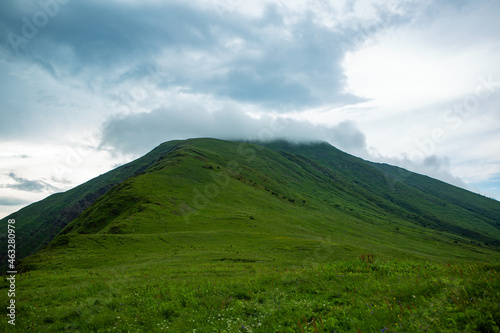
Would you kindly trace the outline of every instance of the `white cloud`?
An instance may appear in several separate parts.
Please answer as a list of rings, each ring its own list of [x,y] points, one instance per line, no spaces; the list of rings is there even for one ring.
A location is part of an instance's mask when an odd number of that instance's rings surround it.
[[[340,148],[355,154],[366,154],[366,144],[364,134],[359,131],[354,123],[346,121],[332,126],[316,125],[309,122],[296,120],[286,117],[265,115],[258,117],[248,115],[230,103],[215,111],[208,111],[203,104],[190,103],[175,107],[158,109],[149,113],[133,114],[111,117],[105,124],[103,128],[102,146],[112,148],[117,154],[138,156],[145,153],[162,142],[175,139],[185,139],[193,137],[212,137],[221,139],[250,140],[268,140],[285,138],[296,141],[328,141]]]
[[[434,31],[425,31],[413,29],[392,30],[358,50],[347,54],[344,63],[345,72],[347,77],[347,92],[370,99],[373,105],[390,109],[394,112],[417,109],[466,95],[475,89],[479,78],[491,75],[492,69],[498,71],[496,52],[488,45],[471,45],[460,52],[449,48],[444,44],[440,47],[428,42],[431,35],[441,35]]]

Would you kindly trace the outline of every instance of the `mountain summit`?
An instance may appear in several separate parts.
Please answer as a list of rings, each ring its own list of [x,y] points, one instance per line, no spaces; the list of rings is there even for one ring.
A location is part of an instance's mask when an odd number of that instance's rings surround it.
[[[439,259],[452,258],[479,258],[497,255],[500,244],[500,203],[496,201],[430,178],[388,165],[369,162],[345,153],[326,143],[293,144],[285,141],[264,143],[232,142],[213,139],[191,139],[164,143],[143,157],[98,177],[67,192],[53,195],[3,219],[16,219],[20,255],[25,257],[50,244],[41,254],[63,248],[81,252],[82,259],[91,254],[97,243],[104,263],[109,242],[125,249],[136,246],[147,257],[149,244],[163,246],[180,258],[195,258],[261,261],[286,260],[292,262],[313,258],[320,260],[347,258],[357,253],[382,253],[389,256]],[[41,263],[35,257],[26,262],[33,267]],[[6,238],[4,234],[1,249],[5,249]]]

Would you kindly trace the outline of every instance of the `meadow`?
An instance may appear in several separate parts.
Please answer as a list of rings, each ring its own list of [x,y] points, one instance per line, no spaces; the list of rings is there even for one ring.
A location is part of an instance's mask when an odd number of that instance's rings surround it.
[[[16,331],[49,332],[153,332],[417,332],[498,332],[500,323],[500,263],[465,262],[450,264],[435,262],[398,259],[386,260],[367,254],[351,260],[326,263],[305,263],[299,266],[277,265],[261,262],[248,262],[228,259],[188,266],[181,263],[163,263],[153,261],[113,267],[102,267],[98,270],[86,269],[55,269],[51,271],[34,270],[18,278],[18,310]],[[11,331],[4,318],[0,324],[1,332]],[[8,285],[3,281],[2,290]]]
[[[64,194],[51,197],[11,217],[21,222],[29,215],[35,222],[20,223],[17,244],[33,255],[23,258],[17,267],[19,271],[16,282],[16,327],[7,324],[7,299],[2,297],[0,331],[41,332],[298,332],[500,332],[500,238],[498,202],[434,180],[384,165],[375,165],[343,153],[328,145],[287,146],[283,143],[270,144],[274,149],[216,140],[200,139],[164,144],[143,158],[115,170]],[[67,216],[50,208],[55,201],[59,206],[80,207]],[[9,283],[4,276],[0,281],[0,293],[8,294]],[[49,244],[37,234],[59,233]],[[81,210],[77,217],[64,226],[63,222]],[[104,194],[94,189],[109,188]],[[46,221],[51,218],[58,222],[52,225]]]

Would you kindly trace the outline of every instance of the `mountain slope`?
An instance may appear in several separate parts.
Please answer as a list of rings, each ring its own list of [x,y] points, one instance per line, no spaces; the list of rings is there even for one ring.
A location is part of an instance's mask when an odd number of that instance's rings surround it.
[[[75,219],[86,209],[111,188],[132,176],[144,171],[150,165],[175,146],[179,142],[173,141],[159,147],[143,157],[100,176],[66,192],[52,195],[45,199],[30,205],[0,220],[1,225],[6,225],[8,219],[16,219],[16,254],[17,258],[23,258],[38,251],[58,234],[67,224]],[[0,234],[0,267],[4,267],[6,263],[7,238],[6,229],[3,229]]]
[[[344,153],[326,144],[314,145],[313,149],[303,149],[308,146],[298,146],[283,142],[274,142],[266,145],[271,148],[304,156],[321,163],[331,170],[340,170],[354,191],[365,196],[382,208],[389,208],[394,213],[421,225],[444,231],[450,232],[471,238],[475,240],[498,246],[500,237],[500,203],[496,201],[428,177],[413,173],[398,167],[364,161],[358,158]]]
[[[344,153],[325,143],[296,145],[280,142],[259,145],[208,139],[193,139],[163,144],[137,162],[131,163],[132,175],[114,186],[65,227],[48,248],[24,261],[24,266],[31,270],[45,266],[49,257],[52,267],[71,267],[130,264],[139,262],[192,261],[208,262],[215,260],[285,262],[289,264],[348,258],[366,253],[387,257],[428,258],[436,260],[498,258],[497,245],[500,239],[498,227],[500,203],[428,178],[414,174],[402,180],[388,167],[367,162]],[[465,205],[466,200],[472,201],[477,209],[485,209],[485,216]]]

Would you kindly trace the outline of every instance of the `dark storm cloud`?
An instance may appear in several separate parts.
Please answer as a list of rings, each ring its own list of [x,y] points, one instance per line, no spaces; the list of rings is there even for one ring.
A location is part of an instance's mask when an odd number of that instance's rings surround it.
[[[2,187],[14,189],[22,191],[33,192],[38,193],[46,191],[57,191],[58,189],[50,184],[41,180],[30,180],[17,176],[14,172],[10,172],[8,175],[11,179],[15,181],[15,184],[7,184]]]
[[[0,19],[2,53],[11,60],[20,58],[37,65],[58,79],[73,77],[79,78],[95,90],[105,89],[126,79],[140,79],[148,75],[144,68],[160,61],[173,78],[161,88],[165,88],[173,84],[186,87],[193,92],[210,94],[239,101],[268,105],[284,104],[300,108],[325,102],[343,104],[359,100],[354,96],[343,94],[344,78],[340,64],[347,46],[352,45],[350,39],[360,35],[353,31],[338,31],[316,24],[314,14],[307,13],[294,24],[285,23],[283,15],[277,7],[269,5],[262,17],[251,18],[235,12],[222,18],[214,11],[202,10],[188,4],[174,3],[139,3],[104,1],[64,1],[49,0],[38,2],[4,3]],[[240,42],[238,48],[230,41]],[[121,73],[118,77],[114,76],[117,71]],[[189,57],[194,53],[200,56]]]
[[[47,23],[42,26],[37,26],[36,13],[45,12],[43,8],[34,4],[28,7],[15,7],[11,5],[7,13],[1,15],[11,18],[4,21],[4,29],[8,38],[2,43],[5,48],[15,53],[15,44],[7,33],[14,33],[21,37],[25,37],[24,42],[18,43],[20,53],[35,58],[40,55],[39,61],[45,59],[50,66],[60,66],[59,61],[76,71],[82,70],[81,66],[97,66],[116,65],[123,61],[154,53],[166,45],[197,47],[211,43],[206,18],[198,12],[177,4],[150,5],[126,3],[119,3],[111,1],[72,1],[65,5],[59,5],[59,9],[53,17],[48,16]],[[65,63],[63,54],[56,52],[67,46],[74,56],[73,63]],[[31,24],[37,31],[31,38],[24,33],[33,31],[25,27]]]
[[[344,85],[344,77],[340,62],[344,55],[345,42],[350,37],[315,24],[313,15],[307,15],[299,22],[291,26],[285,26],[283,19],[274,7],[268,7],[268,14],[263,16],[260,20],[245,22],[245,31],[253,32],[245,37],[245,50],[226,60],[226,66],[227,70],[223,75],[212,78],[209,83],[214,85],[214,91],[221,95],[226,94],[236,100],[252,102],[263,101],[269,104],[277,104],[297,106],[305,105],[313,105],[324,102],[333,102],[342,103],[360,101],[355,97],[341,93]],[[246,54],[255,50],[259,55],[253,57]],[[242,37],[233,33],[231,37]]]

